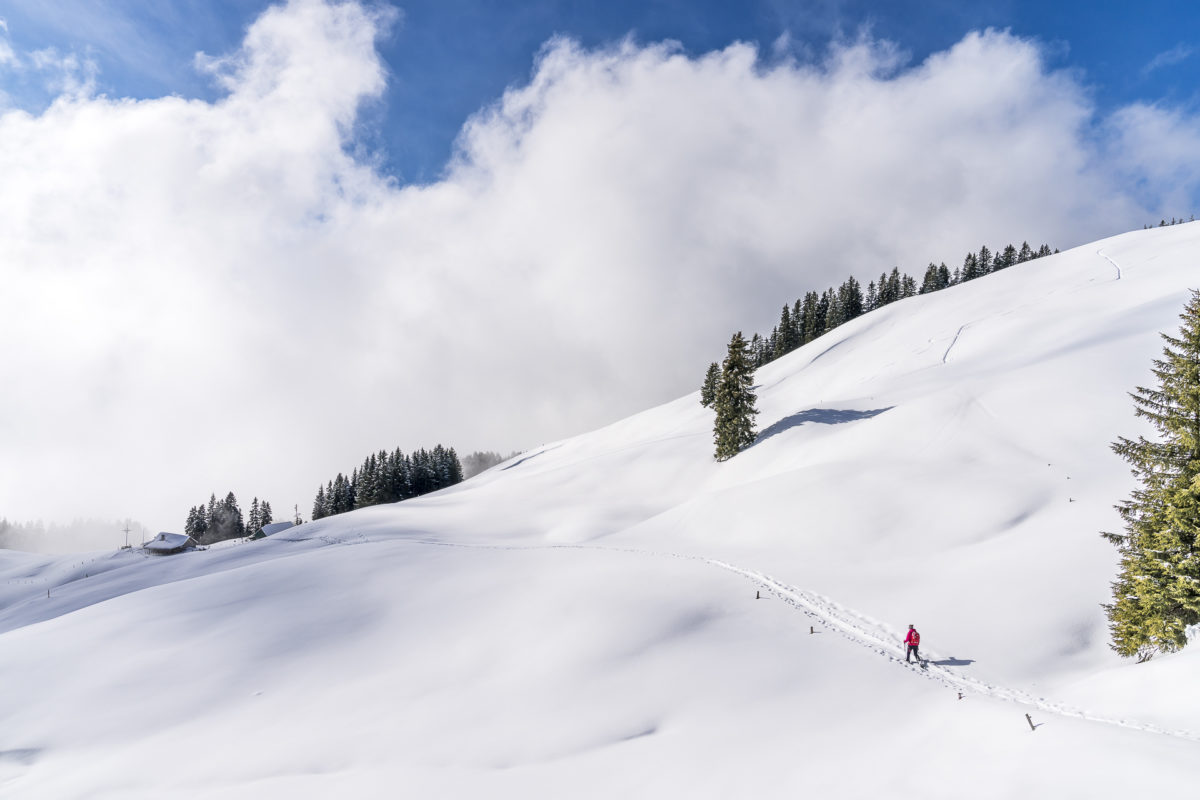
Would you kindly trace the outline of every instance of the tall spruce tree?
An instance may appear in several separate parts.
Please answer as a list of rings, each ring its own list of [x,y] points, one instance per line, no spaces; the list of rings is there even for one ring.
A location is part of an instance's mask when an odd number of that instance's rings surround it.
[[[1157,440],[1119,438],[1111,448],[1131,465],[1140,485],[1127,500],[1116,507],[1126,527],[1123,534],[1103,533],[1120,551],[1120,572],[1113,586],[1113,602],[1105,607],[1110,625],[1112,648],[1123,656],[1146,660],[1157,652],[1172,652],[1185,646],[1187,628],[1200,622],[1200,291],[1193,291],[1181,317],[1183,323],[1178,337],[1161,334],[1166,343],[1162,358],[1153,361],[1158,388],[1138,387],[1132,394],[1136,415],[1149,421],[1158,433]]]
[[[940,285],[940,281],[938,267],[931,262],[928,266],[924,275],[922,283],[918,291],[919,294],[927,294],[939,290],[944,287]]]
[[[257,533],[264,524],[261,520],[260,508],[258,498],[254,496],[250,509],[246,523],[246,530],[251,534]]]
[[[903,281],[898,267],[894,267],[887,279],[886,295],[888,303],[895,302],[903,297]]]
[[[824,328],[826,332],[830,331],[839,326],[845,321],[845,319],[839,295],[831,289],[827,293],[829,296]]]
[[[327,501],[324,486],[320,486],[314,501],[311,513],[311,517],[313,521],[319,520],[327,515]]]
[[[980,275],[977,264],[977,259],[975,253],[968,253],[965,258],[961,273],[961,282],[972,280]]]
[[[861,286],[857,280],[851,276],[839,287],[838,296],[843,322],[852,320],[864,313],[864,301]]]
[[[790,352],[799,344],[793,340],[794,330],[789,306],[785,304],[782,309],[779,323],[776,330],[776,337],[773,352],[773,358],[777,359]]]
[[[818,311],[819,299],[816,292],[811,291],[805,294],[803,305],[803,319],[802,323],[803,333],[803,343],[808,343],[820,335],[820,326],[824,320],[818,320]]]
[[[1010,267],[1018,263],[1019,254],[1015,246],[1010,243],[1006,246],[1002,252],[997,254],[993,264],[993,271]]]
[[[981,246],[976,261],[976,277],[981,277],[990,273],[993,269],[993,257],[991,252],[986,246]]]
[[[727,460],[753,443],[756,435],[755,418],[758,412],[754,405],[757,398],[753,391],[753,371],[747,342],[739,330],[732,338],[728,347],[727,355],[722,365],[722,372],[714,403],[716,417],[714,425],[715,457],[718,461]]]
[[[750,342],[751,356],[755,364],[756,368],[762,366],[769,361],[764,349],[763,340],[759,333],[755,333]],[[711,404],[711,396],[706,404],[702,395],[702,405],[707,406]],[[713,365],[709,367],[711,372],[712,366],[716,366],[719,376],[719,365]],[[707,383],[708,377],[708,373],[706,373],[705,383]],[[704,384],[702,384],[702,392],[704,389]],[[715,384],[713,390],[715,395]]]

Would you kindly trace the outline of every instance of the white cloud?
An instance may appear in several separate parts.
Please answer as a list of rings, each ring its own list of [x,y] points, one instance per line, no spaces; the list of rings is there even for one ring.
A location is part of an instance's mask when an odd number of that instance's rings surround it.
[[[16,62],[16,57],[14,52],[8,39],[8,29],[6,21],[0,17],[0,67],[9,66]]]
[[[56,48],[47,48],[31,52],[28,56],[28,60],[33,70],[41,74],[47,91],[58,96],[74,96],[82,98],[92,95],[95,90],[98,67],[93,59],[81,57],[74,53],[60,53]]]
[[[1118,110],[1106,121],[1108,153],[1107,160],[1122,177],[1122,183],[1140,196],[1156,218],[1163,216],[1189,215],[1194,212],[1195,191],[1200,182],[1200,165],[1196,160],[1196,153],[1200,151],[1200,118],[1175,109],[1144,103],[1135,103]]]
[[[295,0],[260,17],[237,54],[197,60],[221,79],[229,95],[214,104],[169,97],[145,102],[66,94],[40,115],[11,111],[0,116],[0,299],[0,370],[12,378],[0,398],[0,514],[13,518],[129,515],[177,529],[190,506],[216,491],[268,497],[278,513],[297,501],[306,515],[317,484],[383,446],[510,450],[593,427],[694,388],[733,330],[771,326],[781,303],[854,274],[865,280],[896,264],[916,274],[930,258],[951,260],[969,248],[1027,238],[1064,246],[1143,223],[1144,202],[1123,192],[1095,139],[1095,113],[1075,79],[1047,70],[1035,45],[1004,33],[977,33],[920,64],[906,68],[896,47],[866,40],[835,48],[821,64],[763,63],[748,44],[690,59],[671,46],[623,44],[592,52],[564,39],[547,43],[529,85],[515,88],[467,123],[445,179],[431,185],[398,187],[346,153],[358,109],[381,96],[386,72],[372,44],[386,17],[358,5]]]
[[[67,95],[77,97],[84,97],[93,94],[98,68],[94,60],[74,53],[60,53],[56,48],[46,48],[30,52],[20,53],[14,49],[8,37],[7,23],[0,17],[0,68],[7,72],[0,72],[0,78],[6,79],[0,85],[0,111],[9,105],[8,94],[2,87],[9,82],[16,83],[33,77],[40,81],[46,92],[52,95]]]
[[[1162,68],[1172,66],[1181,63],[1189,58],[1195,52],[1193,47],[1181,43],[1168,50],[1158,54],[1142,68],[1143,76]]]

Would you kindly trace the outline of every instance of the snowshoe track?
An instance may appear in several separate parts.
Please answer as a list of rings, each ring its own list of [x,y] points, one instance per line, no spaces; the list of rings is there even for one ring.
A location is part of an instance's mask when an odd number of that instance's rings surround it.
[[[1184,729],[1168,729],[1154,724],[1104,716],[1050,701],[1023,691],[999,686],[966,676],[934,661],[939,656],[931,652],[926,656],[927,668],[906,661],[898,655],[901,636],[884,625],[816,593],[796,588],[765,574],[740,567],[718,559],[686,554],[581,544],[537,545],[493,545],[457,543],[424,539],[409,539],[413,543],[436,546],[515,551],[526,550],[583,550],[624,553],[645,557],[672,558],[703,563],[741,576],[813,620],[824,628],[906,669],[916,675],[958,691],[1000,699],[1055,715],[1193,741],[1200,742],[1200,734]]]

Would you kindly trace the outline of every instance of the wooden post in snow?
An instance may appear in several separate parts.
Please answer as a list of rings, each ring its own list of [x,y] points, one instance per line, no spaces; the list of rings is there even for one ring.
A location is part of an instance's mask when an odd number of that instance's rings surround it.
[[[1036,731],[1036,727],[1032,721],[1030,714],[1026,713],[1025,715],[1028,722],[1032,731]]]

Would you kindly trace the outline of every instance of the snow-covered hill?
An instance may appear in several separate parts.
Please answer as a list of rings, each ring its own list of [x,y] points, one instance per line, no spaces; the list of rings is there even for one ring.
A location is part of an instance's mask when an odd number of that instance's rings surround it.
[[[1115,797],[1180,788],[1200,778],[1200,652],[1193,648],[1140,666],[1121,661],[1107,649],[1103,611],[1117,554],[1097,533],[1119,527],[1113,507],[1134,485],[1107,443],[1142,431],[1126,392],[1149,380],[1149,365],[1199,277],[1200,227],[1191,224],[1122,235],[863,316],[759,371],[760,441],[726,464],[712,462],[711,415],[692,395],[577,438],[544,445],[440,494],[307,524],[269,539],[159,559],[132,551],[69,557],[0,553],[0,795],[16,797],[639,797],[740,798],[810,793],[820,797]],[[929,670],[905,665],[899,642],[908,622],[921,628]]]

